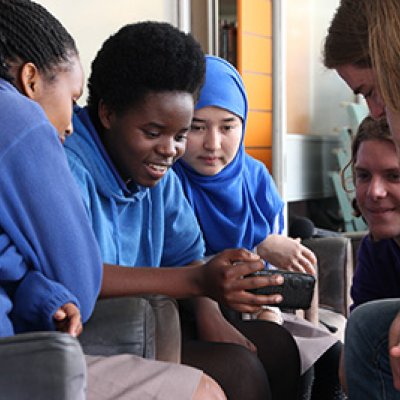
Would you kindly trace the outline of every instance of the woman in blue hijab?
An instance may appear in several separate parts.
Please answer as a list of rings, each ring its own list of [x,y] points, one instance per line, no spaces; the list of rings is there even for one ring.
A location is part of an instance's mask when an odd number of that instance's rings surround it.
[[[206,244],[206,255],[212,255],[224,249],[243,247],[257,252],[269,264],[279,268],[315,274],[316,256],[297,240],[282,235],[283,227],[283,204],[272,178],[264,164],[246,154],[243,144],[248,110],[248,103],[243,81],[235,68],[223,59],[213,56],[206,56],[206,79],[196,106],[184,156],[175,164],[174,168],[182,183],[186,195],[199,221]],[[314,372],[316,377],[311,399],[341,399],[342,395],[338,389],[339,384],[337,371],[340,346],[333,336],[309,323],[285,313],[283,326],[292,333],[298,345],[301,358],[302,372],[309,371],[303,381],[305,388],[300,398],[306,398],[311,386],[307,381]],[[263,334],[263,321],[251,321],[257,325],[246,322],[230,321],[247,337],[256,345],[259,357],[262,362],[269,357],[273,349],[263,346],[268,340],[268,335]],[[268,376],[272,376],[269,367],[267,366]]]
[[[257,252],[267,261],[277,267],[305,272],[314,273],[313,265],[317,263],[314,254],[296,240],[281,235],[283,228],[283,210],[284,204],[278,193],[272,178],[264,164],[246,154],[243,143],[248,110],[247,96],[241,77],[234,67],[223,59],[213,56],[206,56],[206,80],[195,108],[195,113],[185,155],[173,166],[181,181],[187,197],[195,212],[201,226],[205,238],[207,256],[228,248],[244,247],[250,250],[257,248]]]

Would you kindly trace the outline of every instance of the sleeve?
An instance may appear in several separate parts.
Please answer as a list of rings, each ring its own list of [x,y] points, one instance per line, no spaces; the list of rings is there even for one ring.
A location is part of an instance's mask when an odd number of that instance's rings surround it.
[[[0,273],[1,281],[13,282],[17,282],[21,280],[28,271],[28,267],[23,258],[21,254],[19,254],[17,250],[11,241],[9,237],[5,232],[0,232]]]
[[[271,213],[271,217],[269,217],[271,225],[271,232],[273,233],[282,234],[284,227],[284,203],[279,194],[275,183],[271,175],[268,173],[266,176],[266,187],[265,191],[267,199],[268,204],[270,204]]]
[[[92,177],[90,175],[87,170],[82,164],[82,162],[73,151],[68,148],[65,148],[65,152],[67,156],[69,167],[75,182],[76,182],[80,192],[90,223],[92,224],[91,199],[91,192],[95,192],[93,181]],[[90,185],[93,188],[90,191]]]
[[[99,250],[82,202],[82,198],[70,172],[63,149],[50,123],[44,123],[31,129],[8,149],[0,159],[0,166],[2,170],[0,177],[0,207],[2,211],[0,218],[0,224],[28,265],[48,279],[57,282],[70,292],[75,295],[79,303],[83,322],[88,319],[92,311],[100,289],[102,273],[102,265]]]
[[[76,297],[72,294],[62,285],[54,281],[47,279],[42,273],[35,271],[29,271],[19,284],[14,294],[13,301],[12,319],[14,327],[16,333],[29,331],[50,330],[54,330],[55,328],[53,317],[57,309],[67,303],[73,303],[80,309],[80,305]]]
[[[13,303],[13,308],[12,315],[15,331],[19,332],[37,330],[50,330],[54,329],[52,318],[56,310],[64,304],[70,302],[75,303],[79,308],[79,303],[75,296],[70,293],[66,288],[55,282],[48,280],[39,272],[33,271],[29,269],[24,260],[10,240],[8,236],[3,232],[0,236],[0,274],[2,281],[7,281],[10,288],[14,288],[12,293]]]
[[[264,216],[268,221],[271,233],[283,234],[284,226],[284,203],[279,193],[275,183],[266,166],[257,160],[252,159],[255,171],[257,171],[257,179],[249,174],[249,170],[246,171],[248,175],[247,181],[255,185],[256,201],[260,208]]]
[[[366,236],[360,245],[357,255],[357,262],[351,289],[351,296],[354,303],[350,306],[350,310],[352,310],[363,303],[380,298],[383,296],[380,292],[378,283],[381,281],[382,267],[379,262],[378,264],[376,258],[376,253],[373,248],[373,244],[368,236]]]
[[[195,215],[185,196],[180,182],[174,172],[171,169],[164,182],[164,198],[165,230],[163,252],[161,262],[162,266],[182,266],[198,260],[204,258],[205,247],[201,231]]]

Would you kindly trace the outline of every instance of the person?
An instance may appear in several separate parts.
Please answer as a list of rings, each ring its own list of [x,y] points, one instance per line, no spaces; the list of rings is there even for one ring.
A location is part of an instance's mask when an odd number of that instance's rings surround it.
[[[240,75],[234,67],[222,58],[210,55],[206,57],[206,79],[195,108],[194,116],[185,154],[173,167],[181,181],[186,195],[195,213],[203,232],[206,244],[206,254],[211,255],[225,248],[242,247],[256,251],[268,265],[293,271],[315,274],[316,256],[297,240],[282,235],[283,227],[283,202],[265,165],[245,153],[244,140],[248,107],[246,92]],[[315,361],[338,340],[333,336],[290,314],[283,313],[283,326],[295,335],[302,358],[302,373],[310,369]],[[259,356],[270,374],[268,360],[275,352],[269,342],[265,324],[259,323],[253,328],[254,321],[241,321],[236,318],[235,326],[254,342]],[[329,355],[329,361],[320,361],[333,376],[333,380],[327,379],[316,367],[316,378],[314,384],[312,398],[336,398],[339,387],[337,372],[339,348],[336,362],[335,356]],[[278,376],[275,383],[276,398],[285,398],[282,388],[282,383]]]
[[[400,297],[400,214],[398,210],[400,203],[400,164],[395,145],[385,118],[375,120],[368,115],[361,123],[352,143],[351,159],[343,171],[343,175],[347,168],[351,168],[356,198],[356,203],[353,205],[358,216],[362,216],[367,223],[369,232],[361,241],[357,254],[357,261],[351,289],[352,304],[351,310],[366,302],[379,299]]]
[[[269,380],[262,365],[254,353],[247,349],[248,341],[240,335],[240,344],[208,342],[207,337],[209,329],[225,323],[216,302],[235,307],[238,311],[257,312],[265,302],[275,303],[281,301],[281,295],[257,296],[245,290],[251,287],[282,283],[282,279],[272,280],[245,276],[264,267],[257,255],[242,249],[226,250],[198,266],[204,255],[204,244],[198,223],[184,195],[180,182],[171,168],[175,161],[183,155],[190,128],[195,99],[204,80],[204,55],[199,45],[192,37],[165,23],[148,21],[124,26],[105,41],[94,59],[88,83],[89,95],[86,108],[76,107],[73,118],[74,134],[66,140],[65,147],[71,170],[78,183],[100,247],[104,264],[104,277],[101,295],[109,297],[142,293],[159,293],[178,298],[193,298],[197,325],[200,337],[182,357],[187,363],[201,368],[219,382],[230,399],[270,399]],[[272,326],[277,333],[276,345],[282,349],[280,364],[287,368],[282,372],[293,385],[287,385],[295,393],[299,374],[298,354],[294,341],[281,327]],[[224,295],[217,295],[221,287],[225,287]]]
[[[400,146],[400,97],[398,88],[399,74],[398,62],[400,55],[400,47],[398,39],[398,29],[400,18],[397,0],[361,0],[357,1],[342,0],[330,24],[325,41],[323,60],[327,68],[335,69],[354,92],[362,94],[366,99],[372,117],[378,119],[386,115],[392,136],[398,150]],[[356,308],[349,317],[345,340],[345,359],[346,381],[350,399],[385,399],[398,398],[400,387],[400,310],[400,302],[398,296],[394,299],[376,300],[364,304]]]
[[[83,77],[74,42],[57,21],[38,5],[27,1],[2,1],[0,15],[0,67],[2,112],[1,117],[1,157],[2,172],[0,180],[3,189],[1,194],[0,237],[1,274],[0,303],[1,317],[0,336],[9,336],[19,332],[54,329],[54,316],[61,312],[64,321],[72,323],[70,333],[79,334],[80,318],[77,313],[79,307],[83,321],[87,320],[91,313],[100,288],[101,275],[99,251],[83,208],[77,187],[68,169],[63,149],[52,124],[57,127],[61,138],[70,132],[71,103],[80,96]],[[40,18],[44,18],[54,30],[56,35],[52,37],[41,31]],[[36,42],[35,46],[22,46],[28,34],[32,30]],[[24,22],[24,27],[17,26],[16,17]],[[49,99],[54,95],[58,96],[50,107]],[[64,227],[50,234],[54,226]],[[32,19],[26,18],[32,11]],[[37,103],[43,106],[46,115]]]
[[[368,226],[369,232],[363,239],[357,253],[357,262],[351,289],[351,295],[353,302],[350,308],[352,312],[367,302],[372,302],[371,307],[360,307],[361,311],[373,312],[367,318],[367,323],[377,316],[376,311],[387,316],[386,306],[393,312],[396,302],[392,300],[400,297],[400,215],[397,208],[400,203],[400,163],[397,151],[387,123],[385,118],[375,120],[369,116],[362,121],[352,143],[351,159],[344,170],[342,177],[347,168],[351,168],[356,196],[354,206],[356,215],[363,216]],[[376,334],[378,338],[377,348],[388,344],[385,330],[381,331],[382,326],[380,323],[371,328],[367,338]],[[358,318],[350,323],[347,329],[347,335],[367,346],[365,338],[360,337]],[[386,393],[390,393],[392,389],[392,379],[373,378],[373,384],[381,388]],[[385,375],[390,375],[389,364],[384,361],[379,355],[374,362],[385,370]],[[384,302],[375,302],[380,299],[391,299]],[[350,391],[353,389],[350,381]]]
[[[102,275],[101,256],[77,186],[71,174],[61,142],[72,132],[71,118],[72,106],[82,92],[83,74],[74,40],[56,18],[41,6],[29,0],[0,0],[0,136],[1,191],[0,236],[0,336],[9,336],[23,332],[58,329],[77,336],[91,314],[100,290]],[[87,357],[88,386],[87,399],[145,398],[170,399],[225,399],[223,392],[216,382],[198,370],[186,366],[159,362],[129,355],[111,357]],[[23,391],[28,391],[32,377],[25,376]],[[74,385],[80,376],[78,370],[70,382]],[[32,365],[33,377],[37,375],[37,366]],[[29,393],[33,397],[38,398],[37,393]],[[52,393],[51,398],[57,398],[57,394]]]

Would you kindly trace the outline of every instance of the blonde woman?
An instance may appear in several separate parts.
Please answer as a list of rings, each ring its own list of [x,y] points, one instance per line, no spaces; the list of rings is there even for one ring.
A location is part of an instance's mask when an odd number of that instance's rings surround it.
[[[400,28],[400,13],[399,2],[395,0],[342,0],[328,30],[324,50],[324,64],[329,68],[335,69],[356,94],[362,94],[367,101],[372,117],[379,118],[386,115],[397,149],[400,144]],[[360,306],[352,313],[347,325],[345,344],[345,363],[348,392],[351,399],[394,399],[400,397],[400,298],[386,300],[379,300]]]

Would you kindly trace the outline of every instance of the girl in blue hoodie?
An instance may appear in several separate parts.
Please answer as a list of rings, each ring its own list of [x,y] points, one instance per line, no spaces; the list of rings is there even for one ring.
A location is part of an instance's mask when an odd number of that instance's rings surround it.
[[[203,263],[204,242],[196,217],[186,199],[178,179],[171,167],[184,152],[191,124],[194,104],[204,77],[204,56],[199,46],[191,37],[165,23],[145,22],[125,26],[105,41],[92,64],[87,108],[75,108],[73,123],[75,131],[65,144],[72,172],[78,183],[100,247],[104,263],[104,279],[101,294],[107,296],[153,293],[164,294],[178,298],[192,298],[197,328],[197,337],[189,344],[185,342],[183,359],[191,365],[202,368],[220,383],[230,399],[270,399],[269,381],[264,368],[255,354],[249,350],[250,342],[223,317],[217,302],[224,303],[240,311],[258,311],[265,301],[279,302],[280,295],[256,296],[245,289],[276,283],[280,280],[243,277],[264,267],[258,256],[243,249],[228,249]],[[280,348],[279,361],[295,394],[299,375],[298,351],[292,338],[282,327],[271,324],[271,347]],[[211,340],[209,332],[229,332],[231,340],[224,340],[225,334]]]

